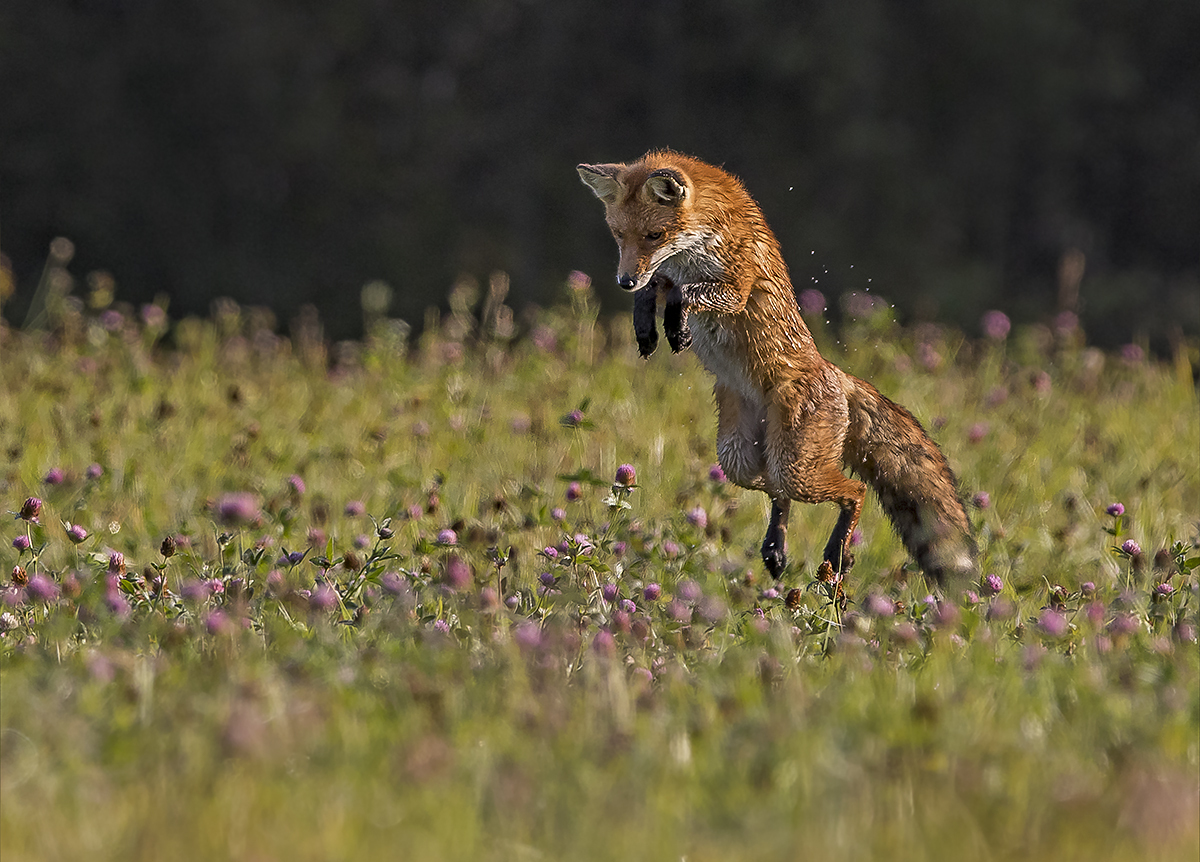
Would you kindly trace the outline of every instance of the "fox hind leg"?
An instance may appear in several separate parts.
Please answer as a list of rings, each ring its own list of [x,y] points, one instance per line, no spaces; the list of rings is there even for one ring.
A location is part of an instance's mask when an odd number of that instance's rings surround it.
[[[846,574],[854,564],[854,556],[850,552],[850,540],[859,519],[862,507],[861,498],[856,505],[843,506],[837,522],[823,553],[823,559],[829,562],[837,573]]]
[[[767,410],[766,455],[769,484],[778,492],[778,496],[805,503],[836,502],[842,512],[822,556],[840,573],[848,571],[853,562],[848,543],[862,511],[866,485],[843,474],[842,465],[845,435],[848,427],[846,400],[832,399],[818,402],[814,410],[811,393],[798,391],[786,385],[776,388],[775,398]]]
[[[761,555],[768,573],[776,580],[780,579],[787,563],[786,556],[786,533],[791,501],[785,498],[781,500],[772,500],[772,504],[769,523],[761,548]]]

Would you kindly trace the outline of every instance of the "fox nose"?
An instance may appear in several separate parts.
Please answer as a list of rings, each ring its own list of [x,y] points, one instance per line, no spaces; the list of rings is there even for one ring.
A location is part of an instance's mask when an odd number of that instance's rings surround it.
[[[633,290],[636,284],[635,278],[631,275],[627,274],[618,275],[617,282],[620,287],[625,290]]]

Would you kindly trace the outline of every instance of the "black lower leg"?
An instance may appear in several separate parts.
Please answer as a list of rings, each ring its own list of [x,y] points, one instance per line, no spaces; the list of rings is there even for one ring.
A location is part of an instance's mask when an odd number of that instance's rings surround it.
[[[634,328],[640,355],[644,358],[648,358],[654,351],[657,345],[658,337],[656,320],[657,290],[656,286],[652,283],[634,293],[633,316]]]
[[[780,578],[786,565],[786,533],[788,513],[790,508],[790,501],[779,502],[773,500],[768,527],[761,549],[761,555],[768,573],[776,580]]]
[[[849,534],[855,521],[855,512],[853,508],[841,509],[840,516],[830,537],[823,554],[823,559],[831,563],[837,573],[846,574],[854,564],[854,557],[847,550]]]
[[[691,334],[687,325],[685,311],[682,300],[682,293],[677,287],[673,287],[667,294],[666,303],[664,307],[663,328],[673,353],[678,353],[687,348],[691,342]]]

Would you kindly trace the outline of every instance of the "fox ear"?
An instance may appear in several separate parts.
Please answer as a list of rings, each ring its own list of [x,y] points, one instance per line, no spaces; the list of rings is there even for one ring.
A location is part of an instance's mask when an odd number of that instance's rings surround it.
[[[669,169],[660,169],[652,172],[642,186],[641,195],[646,202],[669,206],[680,206],[687,194],[687,186],[682,176],[676,171]]]
[[[577,169],[581,179],[601,201],[607,204],[615,202],[622,187],[621,183],[617,179],[617,175],[623,166],[615,164],[592,165],[580,164]]]

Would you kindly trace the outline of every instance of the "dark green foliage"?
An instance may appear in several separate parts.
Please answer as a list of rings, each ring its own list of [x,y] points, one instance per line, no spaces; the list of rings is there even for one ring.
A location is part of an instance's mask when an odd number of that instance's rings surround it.
[[[271,307],[287,322],[305,302],[315,304],[332,337],[360,332],[359,311],[344,300],[368,280],[382,279],[397,289],[391,312],[417,326],[460,274],[512,273],[512,304],[547,303],[563,273],[578,268],[596,275],[606,312],[629,307],[610,279],[614,252],[571,168],[580,160],[619,160],[667,145],[723,165],[743,177],[779,235],[799,288],[816,284],[830,296],[874,286],[909,319],[938,319],[973,330],[983,309],[998,306],[1023,322],[1077,309],[1093,339],[1110,347],[1144,333],[1161,349],[1176,330],[1200,332],[1198,291],[1200,69],[1194,48],[1200,8],[1193,0],[1161,0],[1150,10],[1121,0],[966,3],[821,0],[817,2],[614,2],[603,5],[485,0],[454,3],[145,2],[141,0],[8,0],[0,10],[0,110],[4,129],[0,230],[20,291],[5,313],[22,322],[53,236],[75,240],[81,270],[110,269],[129,300],[168,294],[177,313],[207,313],[215,296]],[[1077,247],[1087,258],[1082,286],[1058,275],[1064,254]]]

